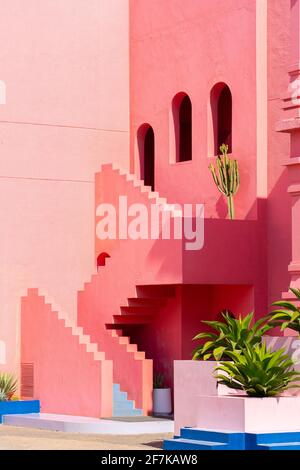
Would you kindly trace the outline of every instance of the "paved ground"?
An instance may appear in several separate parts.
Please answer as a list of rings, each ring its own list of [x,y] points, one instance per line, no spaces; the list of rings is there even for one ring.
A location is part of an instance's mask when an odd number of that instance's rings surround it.
[[[112,450],[116,449],[123,450],[150,450],[154,451],[161,448],[163,439],[171,437],[173,434],[135,435],[137,436],[128,435],[128,436],[84,434],[75,434],[17,427],[0,425],[0,450],[95,450]]]

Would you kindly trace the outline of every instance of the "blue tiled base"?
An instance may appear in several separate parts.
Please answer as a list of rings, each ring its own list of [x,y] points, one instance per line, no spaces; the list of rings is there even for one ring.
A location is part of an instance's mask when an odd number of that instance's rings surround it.
[[[14,414],[40,413],[40,401],[38,400],[26,400],[24,401],[14,401],[0,402],[0,423],[2,423],[2,419],[3,415]]]
[[[240,433],[227,431],[205,430],[194,428],[182,428],[179,436],[174,437],[174,439],[165,440],[163,446],[163,450],[300,450],[300,432],[262,433]]]
[[[113,384],[113,417],[121,417],[142,416],[142,410],[140,409],[134,408],[134,403],[132,400],[128,400],[126,392],[121,392],[119,384]]]

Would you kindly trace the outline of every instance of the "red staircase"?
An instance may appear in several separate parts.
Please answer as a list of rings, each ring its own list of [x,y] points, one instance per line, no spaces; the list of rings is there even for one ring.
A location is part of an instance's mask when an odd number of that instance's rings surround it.
[[[28,296],[22,300],[22,363],[34,363],[35,371],[34,398],[40,398],[44,411],[69,414],[80,414],[88,416],[110,416],[112,408],[112,383],[119,384],[121,392],[127,392],[128,399],[133,401],[134,407],[142,410],[143,414],[149,414],[152,410],[153,368],[152,360],[145,357],[145,353],[139,350],[137,344],[131,344],[129,335],[123,335],[122,328],[149,324],[175,290],[169,285],[180,282],[182,260],[180,255],[174,257],[173,253],[180,253],[182,240],[118,240],[114,243],[103,244],[96,240],[96,253],[106,253],[105,262],[84,286],[83,290],[78,292],[77,325],[59,317],[44,301],[35,290],[30,290]],[[104,165],[101,173],[96,175],[96,205],[99,201],[99,190],[106,199],[106,189],[114,197],[119,194],[127,194],[129,202],[142,202],[150,205],[155,204],[170,212],[174,218],[178,215],[175,208],[135,177],[119,170],[110,165]]]
[[[153,320],[153,316],[157,314],[159,310],[166,302],[169,297],[173,297],[175,294],[175,288],[172,286],[163,286],[150,285],[146,286],[137,286],[137,297],[128,298],[128,305],[120,307],[120,313],[116,315],[113,315],[113,323],[106,324],[106,328],[114,328],[117,323],[118,328],[125,327],[129,325],[141,325],[149,323]]]
[[[73,322],[63,317],[57,312],[53,311],[50,304],[46,302],[44,297],[40,296],[37,289],[29,289],[27,296],[22,298],[21,333],[21,368],[28,370],[30,364],[31,377],[26,376],[26,383],[21,383],[21,392],[24,398],[30,398],[41,399],[41,412],[89,416],[96,417],[108,417],[112,415],[112,373],[113,365],[96,343],[92,343],[89,335],[84,334],[82,329]],[[32,396],[28,396],[29,389]]]

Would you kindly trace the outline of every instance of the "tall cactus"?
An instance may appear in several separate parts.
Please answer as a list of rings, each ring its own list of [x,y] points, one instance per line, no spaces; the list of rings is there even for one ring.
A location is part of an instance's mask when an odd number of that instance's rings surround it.
[[[230,159],[227,154],[228,150],[228,145],[222,144],[220,147],[221,155],[218,156],[216,162],[216,169],[212,163],[209,166],[214,182],[221,193],[227,198],[228,210],[229,215],[230,219],[234,219],[234,204],[233,197],[236,193],[239,187],[240,181],[238,166],[237,160]]]

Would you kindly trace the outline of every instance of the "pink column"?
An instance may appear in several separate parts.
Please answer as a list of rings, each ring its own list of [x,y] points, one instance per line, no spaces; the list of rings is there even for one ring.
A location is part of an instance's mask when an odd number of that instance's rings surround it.
[[[291,278],[290,285],[300,287],[300,0],[291,0],[291,54],[290,65],[288,71],[290,82],[286,94],[282,97],[284,114],[282,120],[277,124],[276,131],[290,133],[290,154],[283,164],[288,168],[289,174],[289,183],[288,192],[291,196],[292,208],[292,259],[288,267]],[[291,294],[284,293],[283,298],[291,297]]]

